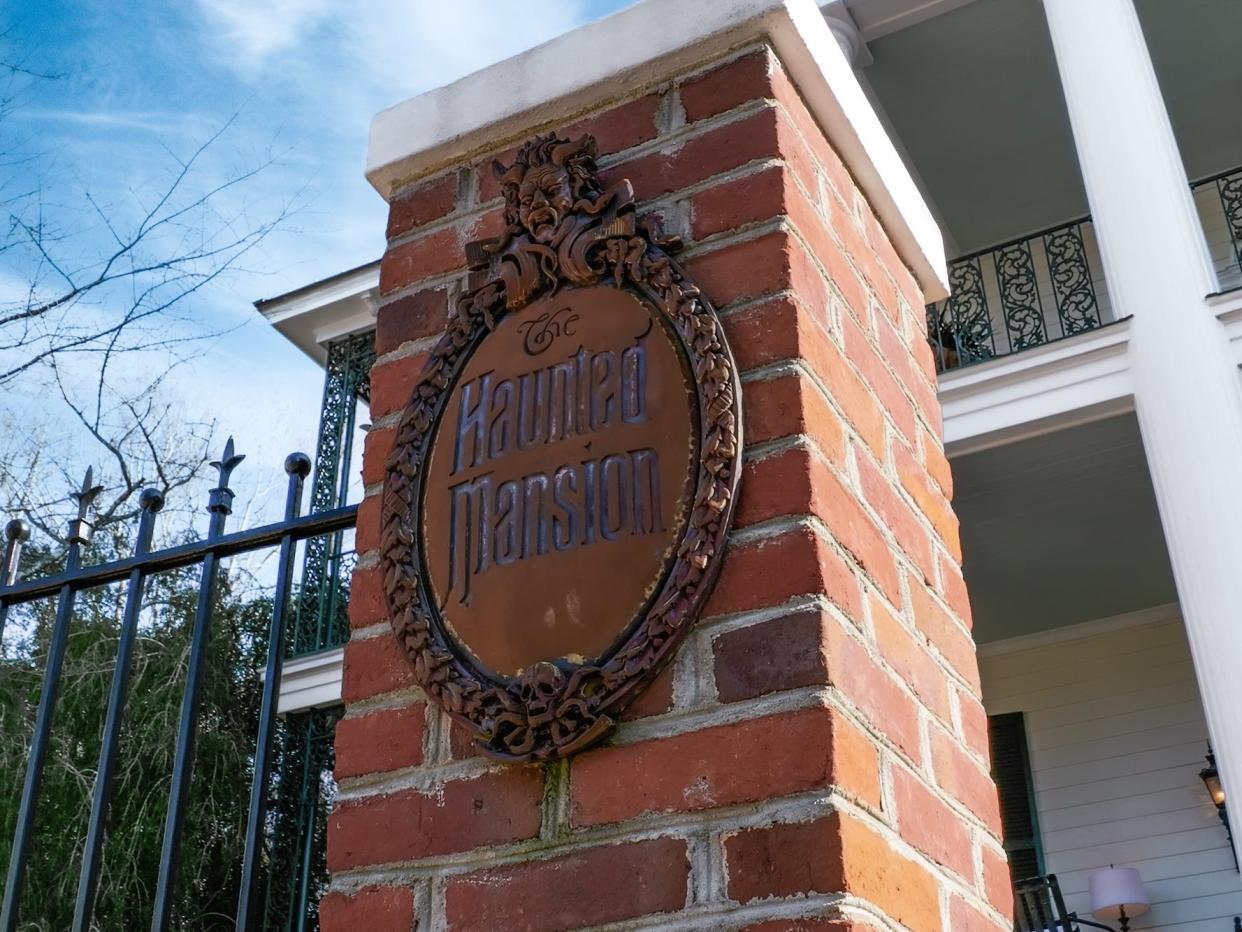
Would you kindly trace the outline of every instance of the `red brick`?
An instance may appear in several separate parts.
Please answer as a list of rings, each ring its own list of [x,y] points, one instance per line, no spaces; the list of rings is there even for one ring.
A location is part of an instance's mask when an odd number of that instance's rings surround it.
[[[879,599],[873,597],[870,601],[872,626],[880,653],[884,659],[930,710],[946,722],[951,721],[948,679],[937,661],[929,654],[921,640],[908,630]]]
[[[968,591],[959,564],[941,553],[938,563],[941,580],[940,590],[950,608],[970,627],[972,618],[972,613]]]
[[[884,474],[868,454],[860,451],[855,457],[860,487],[866,501],[878,515],[882,523],[892,534],[898,546],[922,573],[925,580],[934,579],[935,569],[929,530],[912,507],[898,494],[894,481]],[[896,592],[894,601],[900,604],[900,595]]]
[[[363,799],[338,802],[330,816],[327,858],[331,872],[363,866],[413,860],[521,841],[539,835],[544,778],[538,767],[516,767],[470,779],[450,781],[429,792],[411,790]]]
[[[744,372],[780,361],[797,359],[799,355],[798,329],[801,310],[793,297],[782,295],[764,302],[739,309],[723,318],[723,326],[740,371]]]
[[[927,587],[923,581],[910,576],[908,580],[913,620],[931,644],[948,662],[959,675],[978,692],[980,685],[975,644],[971,635],[962,624],[958,623]]]
[[[388,620],[387,602],[382,587],[382,574],[378,565],[373,567],[355,568],[351,578],[348,608],[349,617],[352,628],[363,628]]]
[[[918,413],[930,423],[939,416],[940,407],[934,375],[929,376],[912,355],[904,339],[887,316],[878,313],[875,320],[875,330],[881,355],[888,363],[915,403]],[[921,345],[926,346],[925,339]]]
[[[425,727],[425,707],[420,703],[402,708],[381,710],[357,717],[345,717],[338,723],[335,732],[335,775],[337,779],[418,766],[423,760],[422,746]]]
[[[687,270],[717,307],[774,293],[790,287],[791,250],[797,247],[788,234],[782,231],[776,231],[739,243],[735,243],[689,259],[686,264]]]
[[[920,759],[919,723],[917,706],[913,698],[903,691],[897,680],[876,663],[863,644],[836,622],[830,621],[827,626],[830,685],[834,686],[859,710],[877,733],[885,735],[911,759],[917,763]]]
[[[743,547],[733,546],[727,550],[720,577],[708,601],[704,615],[725,614],[779,605],[798,595],[825,594],[853,617],[861,617],[861,601],[857,583],[850,570],[836,553],[810,529],[798,528],[786,534],[761,540]]]
[[[446,885],[446,911],[449,929],[458,930],[504,929],[508,932],[551,932],[623,921],[641,916],[678,910],[686,906],[689,866],[685,840],[674,838],[658,838],[650,840],[592,848],[555,858],[490,869],[453,877]]]
[[[449,724],[450,755],[453,760],[463,760],[475,757],[481,756],[482,752],[474,736],[464,725],[450,717],[445,719]]]
[[[650,94],[643,97],[616,105],[600,113],[592,115],[561,131],[562,137],[574,139],[584,134],[590,134],[595,137],[598,155],[602,157],[654,139],[657,134],[656,117],[661,98],[659,94]]]
[[[720,701],[729,702],[752,698],[773,692],[801,687],[827,684],[828,668],[823,620],[819,612],[807,611],[722,633],[713,640],[713,652],[716,689]]]
[[[779,517],[816,515],[820,507],[818,478],[828,468],[818,455],[805,447],[797,447],[749,461],[744,465],[741,492],[734,524],[739,528]]]
[[[739,832],[725,840],[729,895],[742,903],[768,897],[786,897],[816,893],[825,894],[846,893],[873,903],[894,920],[915,932],[941,932],[937,883],[923,867],[896,852],[889,841],[858,820],[837,812],[815,822],[777,825]]]
[[[368,429],[364,441],[362,476],[364,486],[370,486],[384,481],[387,475],[387,463],[396,434],[396,427]]]
[[[951,467],[947,458],[944,453],[943,446],[939,435],[930,433],[924,427],[921,432],[923,459],[923,463],[927,473],[938,486],[947,499],[953,496],[953,487]]]
[[[932,482],[928,474],[911,450],[901,443],[893,443],[894,460],[900,483],[918,507],[921,512],[931,523],[938,537],[956,561],[961,562],[959,523],[948,499]]]
[[[694,240],[768,220],[786,213],[789,199],[800,195],[793,189],[792,180],[782,166],[773,166],[756,173],[715,185],[693,196],[691,200],[691,233]]]
[[[405,408],[421,376],[428,354],[422,353],[413,356],[398,359],[373,367],[370,376],[371,393],[370,398],[370,415],[375,420]]]
[[[815,390],[813,385],[798,372],[777,377],[747,380],[743,387],[744,402],[743,410],[745,443],[751,446],[776,439],[794,436],[805,432],[804,400]]]
[[[413,293],[381,306],[377,312],[376,333],[376,353],[382,355],[396,349],[404,343],[429,337],[441,333],[446,326],[448,315],[448,293],[446,289],[432,289]]]
[[[454,210],[458,188],[458,171],[451,172],[422,183],[415,188],[402,194],[389,203],[387,238],[393,239],[418,227],[446,216]]]
[[[1001,829],[997,791],[990,775],[983,765],[966,753],[957,739],[939,729],[934,729],[932,735],[933,766],[938,785],[972,812],[999,837]]]
[[[734,60],[682,83],[679,89],[681,103],[686,115],[687,122],[694,122],[727,111],[752,100],[773,97],[774,93],[767,50],[761,50]]]
[[[477,195],[479,204],[485,203],[500,197],[502,193],[502,186],[495,169],[497,163],[503,167],[511,166],[514,162],[517,152],[517,147],[511,147],[502,151],[493,153],[479,160],[474,167],[478,191]]]
[[[412,667],[402,651],[395,637],[384,634],[379,636],[350,641],[345,645],[343,666],[342,697],[348,703],[415,685]]]
[[[623,178],[630,180],[639,202],[647,201],[701,182],[710,177],[739,168],[753,161],[774,158],[780,154],[780,116],[774,108],[769,107],[731,123],[716,127],[689,138],[681,137],[670,143],[668,150],[644,154],[612,166],[601,172],[601,181],[610,185]]]
[[[338,892],[327,893],[319,902],[319,926],[322,932],[356,932],[364,929],[368,932],[411,932],[415,922],[415,910],[412,890],[408,887],[370,886],[348,895]]]
[[[380,293],[384,295],[422,280],[465,268],[464,238],[457,227],[448,227],[424,235],[403,244],[389,247],[381,262]]]
[[[623,711],[619,717],[621,721],[632,721],[665,713],[671,710],[673,705],[673,684],[674,662],[670,662]]]
[[[899,831],[904,839],[933,860],[955,872],[969,885],[974,885],[974,867],[970,833],[961,817],[925,785],[921,779],[899,765],[892,768],[893,787]]]
[[[841,410],[846,419],[868,446],[878,460],[885,459],[886,433],[882,410],[874,394],[854,371],[844,353],[820,329],[807,327],[802,333],[803,354],[812,372],[825,387],[829,397]]]
[[[990,904],[1004,915],[1012,915],[1013,905],[1013,890],[1010,866],[1003,852],[998,852],[985,844],[982,849],[983,887]]]
[[[953,932],[998,932],[998,930],[1008,930],[1009,926],[1002,923],[983,913],[976,905],[969,902],[958,894],[951,897],[950,904],[950,926]]]
[[[571,774],[572,823],[577,827],[624,821],[644,813],[701,810],[777,797],[835,784],[844,784],[858,794],[878,801],[878,764],[874,748],[856,736],[836,711],[819,708],[714,727],[665,739],[588,751],[573,760]]]
[[[875,394],[881,405],[900,433],[912,443],[915,437],[915,418],[913,405],[876,349],[853,318],[845,314],[843,324],[845,351],[851,362]]]
[[[986,710],[978,698],[960,690],[956,690],[962,728],[963,742],[966,748],[982,759],[990,761],[990,743]]]
[[[824,470],[817,478],[821,506],[817,514],[826,525],[833,536],[849,553],[864,572],[892,602],[899,603],[901,598],[899,575],[892,548],[880,529],[860,505],[854,493],[832,471]]]
[[[355,537],[355,548],[360,555],[377,549],[380,545],[381,523],[381,509],[382,495],[372,495],[364,498],[358,507]]]

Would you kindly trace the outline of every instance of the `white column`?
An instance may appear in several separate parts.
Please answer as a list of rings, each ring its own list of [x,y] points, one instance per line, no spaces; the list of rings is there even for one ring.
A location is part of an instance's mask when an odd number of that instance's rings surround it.
[[[1228,797],[1233,803],[1235,832],[1242,841],[1242,387],[1221,327],[1202,299],[1216,285],[1198,217],[1132,0],[1043,0],[1115,315],[1131,315],[1131,360],[1137,412],[1209,726]],[[1194,768],[1187,768],[1187,782],[1197,780]]]

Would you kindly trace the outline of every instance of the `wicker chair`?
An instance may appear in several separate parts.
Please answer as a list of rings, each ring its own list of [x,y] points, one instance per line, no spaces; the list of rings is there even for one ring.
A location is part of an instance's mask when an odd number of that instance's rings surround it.
[[[1067,909],[1055,874],[1020,880],[1014,884],[1015,901],[1015,932],[1082,932],[1087,928],[1115,931],[1109,926],[1081,918]]]

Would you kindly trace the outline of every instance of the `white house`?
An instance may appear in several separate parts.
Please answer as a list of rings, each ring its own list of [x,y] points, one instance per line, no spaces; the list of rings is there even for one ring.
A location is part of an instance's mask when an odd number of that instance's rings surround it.
[[[1242,292],[1242,2],[1225,0],[835,0],[822,6],[866,93],[940,224],[950,261],[951,299],[928,307],[928,337],[941,364],[940,389],[987,710],[992,717],[994,763],[1014,877],[1055,874],[1070,910],[1092,917],[1088,877],[1111,866],[1137,868],[1150,907],[1130,927],[1175,932],[1229,932],[1242,909],[1242,882],[1225,823],[1200,776],[1211,741],[1227,800],[1242,799]],[[257,304],[278,331],[328,367],[323,441],[346,476],[365,369],[378,262]],[[318,641],[286,667],[281,710],[292,713],[340,701],[340,648]]]

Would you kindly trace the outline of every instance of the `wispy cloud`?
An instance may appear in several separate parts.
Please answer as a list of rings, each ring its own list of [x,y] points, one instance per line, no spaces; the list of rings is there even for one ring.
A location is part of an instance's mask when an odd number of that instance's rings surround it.
[[[167,134],[173,128],[186,121],[186,114],[167,111],[33,109],[17,111],[15,115],[19,119],[59,123],[101,129],[135,130],[159,134]],[[205,120],[197,119],[198,131],[202,130]]]
[[[271,0],[259,4],[251,0],[198,0],[199,7],[207,21],[218,29],[220,38],[232,53],[231,59],[239,70],[253,74],[265,67],[274,56],[290,51],[302,42],[334,8],[330,0]]]

